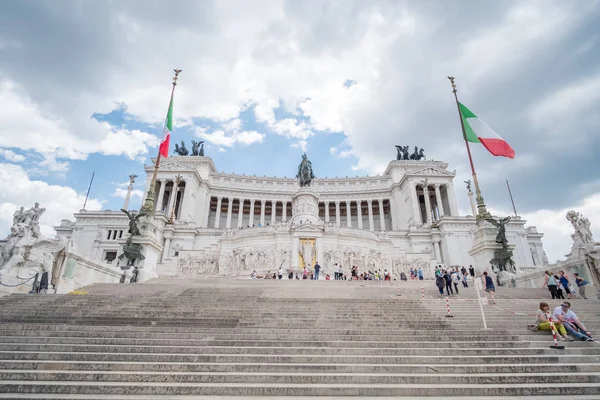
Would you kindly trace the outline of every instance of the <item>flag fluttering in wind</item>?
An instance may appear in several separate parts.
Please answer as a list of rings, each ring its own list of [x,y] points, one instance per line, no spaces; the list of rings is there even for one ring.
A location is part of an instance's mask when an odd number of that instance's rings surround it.
[[[464,126],[465,138],[468,142],[482,144],[492,155],[507,157],[513,159],[515,155],[515,153],[511,146],[501,137],[496,133],[470,110],[459,101],[459,109]]]
[[[164,126],[163,131],[163,136],[160,143],[159,152],[160,156],[166,158],[168,157],[169,149],[170,137],[172,129],[172,125],[173,97],[171,97],[167,115]]]

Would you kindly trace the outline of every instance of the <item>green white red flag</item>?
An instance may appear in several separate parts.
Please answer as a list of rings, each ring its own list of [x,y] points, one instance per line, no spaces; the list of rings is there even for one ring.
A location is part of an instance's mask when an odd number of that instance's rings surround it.
[[[461,103],[459,103],[460,114],[464,125],[465,130],[466,140],[473,143],[481,143],[492,155],[507,157],[513,159],[516,154],[510,145],[474,114],[474,113]]]
[[[159,149],[159,153],[162,157],[166,158],[168,157],[169,149],[170,137],[172,129],[172,124],[173,98],[171,98],[168,111],[163,130],[163,136],[160,145]]]

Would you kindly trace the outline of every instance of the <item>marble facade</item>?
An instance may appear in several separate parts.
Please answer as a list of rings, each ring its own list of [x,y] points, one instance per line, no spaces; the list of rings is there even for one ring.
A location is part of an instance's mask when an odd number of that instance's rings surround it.
[[[391,160],[383,175],[351,178],[315,178],[309,187],[301,188],[295,178],[259,177],[218,172],[211,158],[195,156],[174,156],[163,160],[159,169],[155,202],[156,214],[152,232],[156,255],[147,276],[211,275],[246,276],[252,270],[263,271],[302,267],[302,243],[309,241],[314,247],[312,263],[319,261],[325,273],[330,273],[334,263],[342,264],[347,273],[353,264],[361,269],[387,269],[397,276],[411,267],[423,267],[429,277],[435,265],[473,265],[482,272],[490,266],[469,256],[477,223],[473,216],[459,216],[453,182],[455,175],[444,161]],[[65,221],[56,228],[58,235],[69,238],[76,256],[103,267],[118,270],[116,257],[127,237],[127,217],[119,211],[83,211],[75,215],[75,221]],[[507,235],[514,248],[516,267],[521,270],[532,268],[544,261],[542,235],[533,227],[525,228],[525,221],[515,216],[507,228]],[[153,166],[147,166],[146,193],[149,187]],[[179,185],[174,187],[176,175],[182,176]],[[169,217],[173,212],[175,222],[168,224]]]

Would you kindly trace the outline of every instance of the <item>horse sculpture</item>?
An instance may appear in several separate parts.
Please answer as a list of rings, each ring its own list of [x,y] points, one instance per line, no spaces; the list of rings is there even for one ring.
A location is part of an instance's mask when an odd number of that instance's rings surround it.
[[[184,141],[181,141],[181,146],[179,146],[176,142],[174,152],[179,155],[182,156],[188,156],[189,154],[189,152],[185,145]]]
[[[204,145],[203,147],[204,141],[201,141],[197,142],[193,140],[192,141],[192,156],[204,156]]]
[[[414,152],[410,155],[410,159],[413,160],[419,160],[423,158],[425,158],[424,153],[424,151],[421,147],[420,151],[416,145],[415,148]]]
[[[301,187],[310,186],[311,181],[315,177],[313,173],[312,166],[311,162],[307,158],[306,152],[302,155],[302,160],[298,168],[298,172],[295,178],[299,178],[300,184]]]

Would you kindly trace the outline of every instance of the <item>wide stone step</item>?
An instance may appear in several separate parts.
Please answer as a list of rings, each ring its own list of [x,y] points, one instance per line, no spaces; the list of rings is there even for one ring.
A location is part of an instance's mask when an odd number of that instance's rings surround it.
[[[266,346],[262,347],[206,346],[173,346],[151,345],[140,346],[122,345],[57,344],[15,343],[0,343],[0,352],[39,352],[110,353],[125,353],[130,354],[145,353],[168,354],[205,355],[207,354],[217,355],[314,355],[363,356],[367,357],[384,356],[415,356],[431,354],[431,348],[367,348],[345,347],[332,348],[326,347],[276,347]],[[536,355],[549,354],[555,351],[547,346],[541,347],[515,348],[466,348],[456,349],[440,348],[436,349],[435,354],[442,356],[456,355],[458,357],[470,356],[519,355]],[[568,347],[568,354],[600,355],[600,347],[590,343],[587,347]]]
[[[330,363],[353,364],[361,363],[372,364],[414,364],[430,363],[444,364],[494,363],[498,364],[529,363],[542,362],[581,363],[600,362],[600,356],[587,354],[587,349],[573,349],[566,353],[560,353],[556,350],[548,349],[547,353],[541,353],[533,355],[489,355],[485,356],[475,355],[462,356],[454,355],[432,355],[376,356],[326,355],[298,355],[282,354],[278,355],[250,354],[225,355],[221,354],[134,353],[52,352],[26,351],[0,351],[0,360],[45,360],[82,361],[116,361],[139,362],[194,362],[217,363]],[[583,354],[571,354],[577,350]]]
[[[151,372],[155,371],[170,372],[240,372],[251,373],[258,372],[262,373],[279,372],[309,372],[313,374],[322,372],[339,373],[393,373],[397,374],[414,373],[459,373],[463,374],[484,373],[529,373],[600,372],[600,363],[577,363],[565,364],[549,363],[543,364],[537,363],[533,359],[531,364],[479,364],[475,363],[465,364],[372,364],[362,363],[358,364],[322,363],[318,364],[284,363],[196,363],[170,362],[139,362],[87,361],[49,361],[27,360],[0,360],[0,369],[11,370],[47,370],[70,371],[74,370],[83,371],[142,371]]]
[[[46,381],[3,381],[2,386],[4,393],[101,394],[179,395],[212,395],[229,396],[233,395],[260,396],[435,396],[443,392],[445,396],[465,396],[475,393],[486,396],[525,396],[536,395],[559,396],[564,394],[573,395],[597,395],[600,391],[600,383],[550,383],[542,385],[536,384],[491,384],[487,385],[473,384],[374,384],[316,384],[236,383],[151,383],[113,382],[68,382]]]
[[[146,346],[151,345],[180,346],[211,346],[256,347],[260,348],[267,347],[319,347],[342,348],[383,348],[387,349],[408,348],[452,348],[456,349],[469,348],[518,348],[539,347],[546,344],[550,340],[548,334],[537,342],[527,341],[448,341],[400,341],[394,342],[364,341],[298,341],[284,340],[280,341],[262,340],[254,340],[250,341],[238,340],[227,341],[199,339],[182,339],[164,338],[132,339],[127,337],[115,338],[75,337],[71,336],[61,337],[15,336],[0,336],[0,343],[19,343],[28,344],[32,343],[49,344],[69,344]],[[569,347],[583,347],[589,344],[577,341],[569,343]]]
[[[56,371],[46,370],[26,371],[0,370],[0,384],[4,381],[30,380],[35,381],[69,381],[98,382],[169,383],[253,383],[284,384],[371,384],[427,384],[434,380],[438,384],[446,383],[451,384],[507,384],[514,383],[529,384],[536,383],[541,385],[551,383],[600,383],[600,372],[570,372],[546,373],[542,372],[530,373],[473,373],[468,375],[452,373],[405,373],[401,374],[381,373],[325,373],[275,372],[261,373],[257,372],[243,373],[219,372],[157,372],[105,371],[92,372],[88,371]]]

